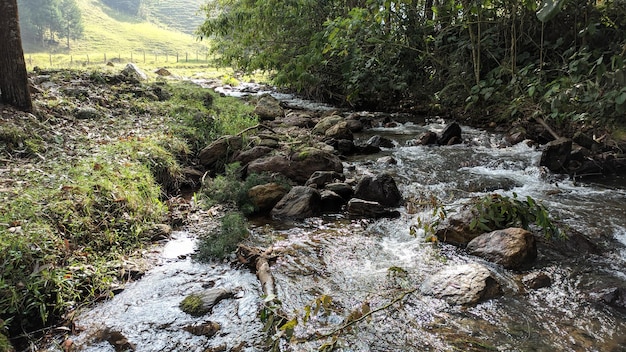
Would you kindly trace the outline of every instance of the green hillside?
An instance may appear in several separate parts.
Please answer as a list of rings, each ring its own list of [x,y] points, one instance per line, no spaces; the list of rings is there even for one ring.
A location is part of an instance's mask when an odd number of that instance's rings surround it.
[[[148,19],[152,22],[163,24],[170,28],[175,29],[183,33],[194,34],[196,29],[205,21],[204,13],[200,11],[201,6],[207,2],[204,0],[158,0],[145,3],[148,11]]]
[[[97,0],[76,0],[82,12],[84,27],[84,37],[76,41],[72,41],[70,50],[62,43],[55,47],[48,47],[44,48],[25,45],[26,54],[47,53],[59,53],[75,55],[89,55],[100,58],[106,55],[110,57],[131,57],[137,58],[144,55],[153,56],[157,54],[164,57],[168,55],[173,58],[177,53],[182,57],[186,55],[190,57],[204,56],[207,50],[207,41],[200,42],[194,35],[190,34],[191,30],[186,33],[166,27],[160,19],[166,17],[159,17],[160,25],[143,20],[111,9]],[[151,10],[155,13],[176,13],[180,16],[175,20],[181,23],[198,23],[198,19],[184,19],[185,11],[173,8],[174,1],[157,1],[151,6],[158,6]],[[182,8],[190,7],[192,2],[197,3],[198,1],[187,0],[179,2]],[[158,5],[164,5],[163,11]]]

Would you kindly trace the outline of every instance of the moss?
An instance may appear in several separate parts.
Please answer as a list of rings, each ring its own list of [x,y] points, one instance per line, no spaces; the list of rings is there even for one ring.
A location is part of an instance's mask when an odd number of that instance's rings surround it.
[[[14,351],[14,349],[7,337],[3,334],[0,333],[0,352],[10,352]]]
[[[203,306],[203,301],[201,296],[197,294],[190,294],[182,300],[178,307],[184,312],[193,316],[201,316],[207,313],[209,311]]]

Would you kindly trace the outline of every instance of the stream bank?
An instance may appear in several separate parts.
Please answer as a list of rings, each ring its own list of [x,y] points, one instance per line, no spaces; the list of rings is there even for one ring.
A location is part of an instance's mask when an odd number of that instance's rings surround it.
[[[625,280],[626,242],[624,238],[624,185],[581,184],[550,173],[540,166],[541,151],[526,143],[508,144],[503,135],[463,126],[463,143],[449,146],[412,145],[408,142],[425,133],[442,133],[448,124],[439,118],[428,119],[423,123],[403,122],[392,115],[349,113],[376,122],[353,134],[353,145],[366,145],[374,135],[392,141],[369,155],[346,153],[341,161],[347,183],[384,172],[392,175],[404,200],[422,195],[442,199],[451,214],[472,198],[494,193],[527,195],[541,201],[572,229],[582,233],[587,242],[558,245],[538,237],[538,256],[531,267],[521,270],[506,270],[446,243],[428,241],[428,233],[418,224],[435,220],[431,208],[411,209],[403,204],[390,205],[398,216],[380,219],[354,219],[342,212],[334,212],[282,221],[260,218],[251,223],[251,235],[245,245],[273,249],[277,256],[271,266],[281,311],[299,322],[293,326],[294,340],[278,339],[281,350],[305,351],[324,347],[347,351],[409,350],[413,351],[484,350],[506,350],[621,351],[626,341],[626,319],[618,304]],[[167,280],[158,268],[133,285],[148,287],[136,290],[131,287],[100,307],[77,318],[77,323],[84,331],[72,339],[78,347],[89,350],[117,350],[114,344],[94,337],[94,331],[115,327],[137,352],[168,349],[200,351],[225,350],[265,351],[265,337],[257,315],[262,305],[263,289],[249,269],[226,263],[214,263],[199,267],[186,255],[173,260],[171,278],[184,280],[163,286],[150,286]],[[469,264],[483,264],[501,286],[502,294],[472,305],[457,305],[415,289],[442,270]],[[178,311],[178,304],[189,291],[207,290],[218,287],[235,291],[235,297],[218,302],[210,313],[198,319]],[[200,325],[209,321],[218,322],[224,329],[211,337],[199,337],[184,329],[185,324]],[[282,115],[306,126],[312,117],[332,116],[327,109],[308,111],[295,109]],[[272,129],[285,128],[281,133],[295,140],[310,134],[280,120]],[[539,276],[548,277],[549,284],[531,285],[525,283]],[[279,144],[269,135],[260,135],[258,143]],[[160,321],[145,325],[130,318],[144,315],[145,320]],[[338,142],[325,145],[350,149],[349,144]],[[347,327],[359,314],[367,318]],[[165,254],[163,268],[171,265]],[[387,306],[378,314],[367,313]],[[595,243],[585,250],[583,243]]]

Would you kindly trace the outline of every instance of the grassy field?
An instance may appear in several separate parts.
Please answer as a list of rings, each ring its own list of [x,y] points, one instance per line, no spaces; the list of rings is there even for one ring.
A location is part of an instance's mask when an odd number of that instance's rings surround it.
[[[25,56],[29,70],[36,66],[44,68],[102,65],[109,61],[125,63],[130,61],[150,66],[179,65],[207,65],[213,60],[208,54],[208,42],[199,40],[193,35],[145,21],[113,10],[95,0],[78,0],[84,21],[84,35],[82,39],[70,43],[70,50],[63,42],[57,47],[44,49],[25,46]],[[183,22],[182,17],[176,21]]]

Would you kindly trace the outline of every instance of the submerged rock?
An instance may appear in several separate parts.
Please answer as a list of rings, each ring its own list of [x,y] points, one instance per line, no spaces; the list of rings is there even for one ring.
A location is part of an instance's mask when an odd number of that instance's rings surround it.
[[[499,284],[486,266],[479,264],[464,264],[451,267],[448,267],[426,280],[420,287],[421,292],[426,295],[431,295],[444,300],[453,305],[463,305],[474,304],[484,300],[498,296],[502,292]]]
[[[542,153],[540,162],[540,166],[544,166],[553,172],[561,172],[565,171],[569,161],[572,148],[572,140],[567,138],[560,138],[546,144]]]
[[[527,288],[534,289],[538,289],[551,286],[552,284],[552,279],[546,274],[542,272],[536,273],[531,273],[523,277],[522,281]]]
[[[395,218],[400,216],[400,212],[388,209],[382,205],[378,202],[374,201],[369,201],[357,198],[352,198],[348,203],[347,209],[350,216],[354,217],[373,218]]]
[[[498,230],[480,235],[469,242],[467,246],[467,251],[471,254],[481,257],[491,262],[499,264],[508,269],[519,269],[532,263],[537,258],[537,248],[534,236],[528,231],[521,228],[509,228],[502,230]]]
[[[437,143],[440,145],[447,145],[458,144],[462,143],[462,131],[460,126],[456,121],[447,125],[444,129],[440,137],[438,138]]]
[[[357,185],[354,196],[364,200],[377,202],[386,207],[398,206],[402,200],[402,196],[396,185],[395,181],[391,175],[387,173],[383,173],[374,177],[369,176],[364,177]]]

